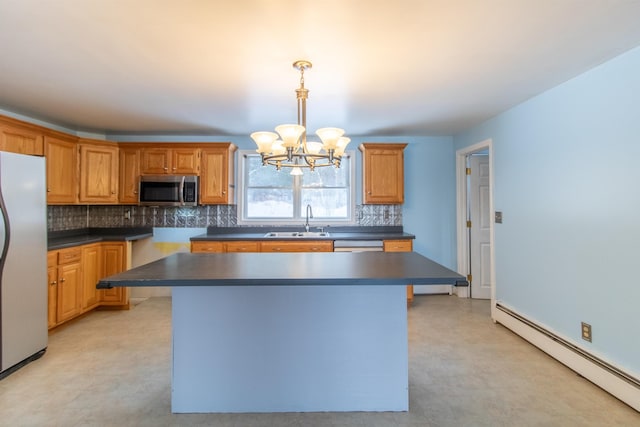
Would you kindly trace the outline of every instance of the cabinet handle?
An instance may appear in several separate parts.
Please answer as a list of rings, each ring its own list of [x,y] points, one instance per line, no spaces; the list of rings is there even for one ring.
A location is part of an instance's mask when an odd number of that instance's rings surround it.
[[[175,171],[176,169],[176,167],[173,167],[172,170]]]
[[[164,170],[167,171],[168,171],[168,167],[164,167]]]
[[[112,196],[114,194],[116,194],[115,191],[111,191]]]

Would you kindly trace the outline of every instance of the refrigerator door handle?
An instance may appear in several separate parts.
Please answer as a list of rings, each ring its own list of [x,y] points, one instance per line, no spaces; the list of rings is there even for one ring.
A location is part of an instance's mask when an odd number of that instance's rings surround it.
[[[0,241],[1,248],[0,253],[0,290],[2,286],[2,279],[6,257],[8,251],[10,240],[10,227],[9,218],[6,207],[5,203],[4,198],[0,190]]]

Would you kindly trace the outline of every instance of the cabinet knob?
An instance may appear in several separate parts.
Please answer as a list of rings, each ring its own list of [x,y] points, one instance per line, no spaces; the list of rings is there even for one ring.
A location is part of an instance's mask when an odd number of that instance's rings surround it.
[[[49,188],[48,187],[46,191],[48,192],[51,192],[51,189]]]
[[[115,191],[111,191],[112,196],[113,195],[116,194]]]
[[[62,283],[66,281],[66,279],[65,278],[61,278],[60,281]]]
[[[51,282],[50,285],[53,286],[57,284],[57,280],[56,282],[55,280]]]
[[[166,167],[162,168],[166,171],[168,171],[168,167]]]
[[[222,194],[225,195],[226,193],[226,191],[222,191]]]
[[[133,193],[135,194],[138,194],[138,191],[136,190],[135,189]]]
[[[173,167],[172,170],[175,171],[176,169],[176,167]]]

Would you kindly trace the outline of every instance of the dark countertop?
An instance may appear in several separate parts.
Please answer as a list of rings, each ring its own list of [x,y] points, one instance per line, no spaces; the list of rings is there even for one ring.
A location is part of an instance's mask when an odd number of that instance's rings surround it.
[[[377,252],[341,253],[329,252],[327,253],[232,253],[210,254],[178,253],[119,274],[102,279],[98,284],[99,290],[114,287],[194,286],[249,286],[272,285],[299,286],[320,285],[324,286],[347,285],[401,285],[405,286],[409,283],[432,284],[450,284],[455,285],[466,280],[463,276],[415,252]]]
[[[374,240],[415,239],[414,235],[404,232],[402,226],[348,226],[324,227],[324,231],[329,233],[329,236],[292,237],[281,236],[275,237],[264,237],[268,232],[302,232],[306,230],[301,226],[294,227],[266,226],[260,227],[208,227],[206,234],[199,235],[190,238],[191,241],[222,241],[245,240],[334,240]],[[310,231],[319,231],[319,227],[311,226]]]
[[[90,228],[52,232],[48,232],[48,250],[62,249],[87,244],[106,241],[130,241],[143,239],[153,236],[153,227],[136,227],[134,228]]]

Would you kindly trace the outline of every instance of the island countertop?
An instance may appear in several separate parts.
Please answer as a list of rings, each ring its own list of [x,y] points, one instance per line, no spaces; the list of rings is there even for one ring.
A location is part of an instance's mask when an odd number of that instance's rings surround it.
[[[318,285],[405,285],[409,283],[434,284],[448,284],[455,285],[466,280],[463,276],[415,252],[369,252],[341,253],[330,252],[326,253],[229,253],[211,254],[177,253],[162,259],[101,280],[97,286],[100,290],[115,287],[181,286],[249,286],[272,285],[307,286]]]

